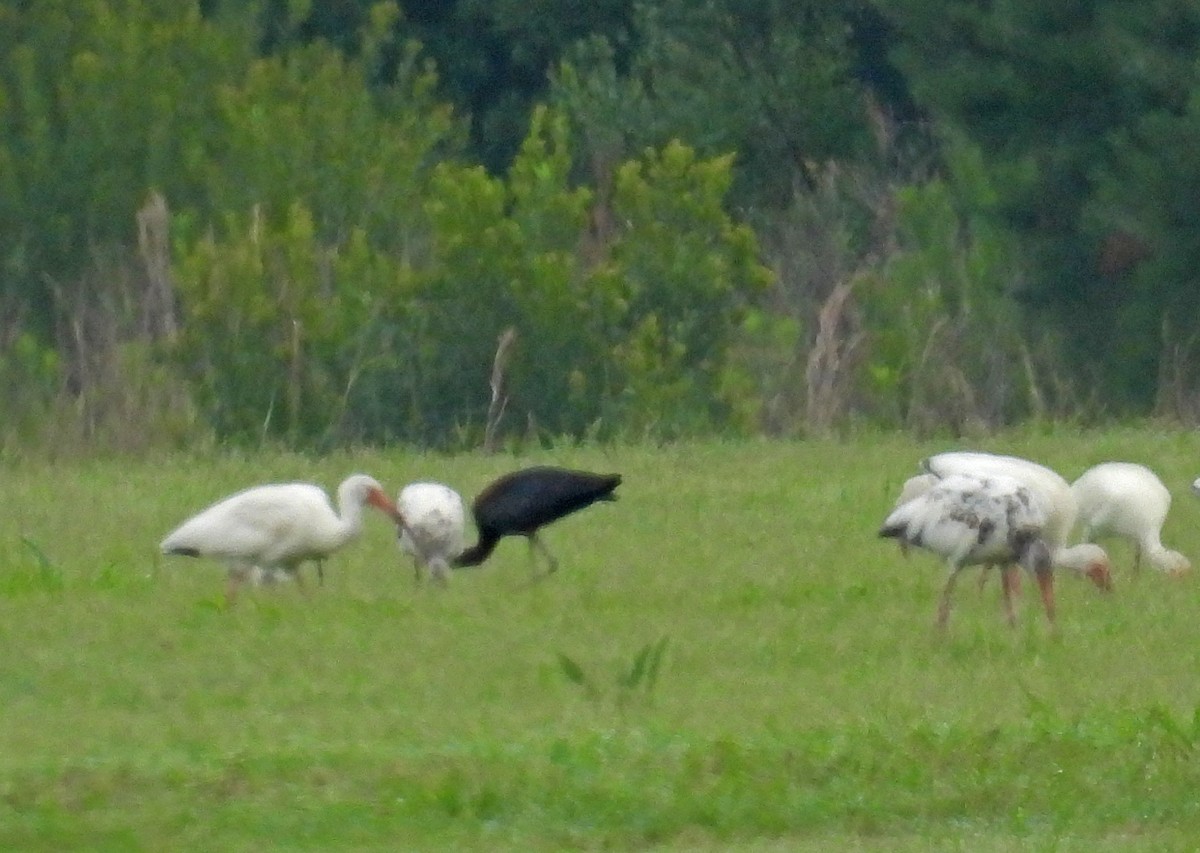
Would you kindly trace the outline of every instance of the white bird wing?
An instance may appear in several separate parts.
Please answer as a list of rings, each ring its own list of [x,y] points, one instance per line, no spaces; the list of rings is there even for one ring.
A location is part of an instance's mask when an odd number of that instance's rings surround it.
[[[308,484],[274,484],[251,488],[220,501],[185,522],[163,541],[163,550],[188,549],[209,557],[271,563],[305,556],[323,530],[322,520],[336,516],[327,496],[319,487]]]
[[[1028,459],[1012,456],[970,451],[951,451],[933,455],[924,460],[923,467],[931,473],[943,478],[953,474],[984,475],[994,475],[1012,478],[1040,491],[1047,491],[1053,488],[1069,488],[1067,481],[1052,469]]]
[[[909,478],[905,482],[893,506],[898,507],[930,491],[939,482],[939,477],[931,473],[922,473]]]
[[[1075,523],[1078,509],[1076,499],[1068,482],[1055,471],[1038,463],[1018,457],[970,451],[952,451],[932,455],[922,463],[925,470],[943,478],[956,474],[1011,478],[1028,487],[1038,499],[1047,515],[1044,534],[1048,542],[1060,546],[1065,544]]]

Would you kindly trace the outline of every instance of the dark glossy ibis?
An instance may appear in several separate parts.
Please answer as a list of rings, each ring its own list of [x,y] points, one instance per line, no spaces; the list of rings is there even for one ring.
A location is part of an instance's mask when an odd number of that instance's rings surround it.
[[[620,474],[600,474],[548,466],[538,466],[519,470],[500,477],[485,488],[474,501],[472,509],[479,541],[456,558],[452,564],[455,568],[477,566],[487,559],[501,538],[518,535],[526,536],[532,549],[540,550],[548,562],[548,572],[556,571],[558,562],[536,535],[540,528],[599,501],[615,501],[614,490],[622,481]]]

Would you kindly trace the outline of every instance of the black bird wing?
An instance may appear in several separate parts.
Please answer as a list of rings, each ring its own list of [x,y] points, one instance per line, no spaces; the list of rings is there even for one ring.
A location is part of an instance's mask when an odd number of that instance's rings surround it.
[[[496,480],[480,493],[473,505],[477,528],[502,534],[531,534],[540,527],[588,506],[599,500],[616,500],[613,491],[622,482],[619,474],[602,474],[545,466],[538,466],[513,472]]]

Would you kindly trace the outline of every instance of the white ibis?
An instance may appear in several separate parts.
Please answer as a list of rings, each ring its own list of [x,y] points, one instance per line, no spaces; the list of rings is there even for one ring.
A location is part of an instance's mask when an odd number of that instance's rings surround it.
[[[1078,510],[1076,500],[1067,481],[1056,472],[1035,462],[1018,457],[978,452],[955,451],[936,454],[921,463],[927,472],[943,477],[958,473],[982,476],[995,475],[1012,477],[1030,488],[1046,508],[1047,520],[1043,537],[1050,549],[1054,566],[1087,576],[1100,590],[1111,591],[1112,585],[1108,554],[1099,546],[1090,542],[1068,547],[1067,541],[1073,529]]]
[[[407,485],[399,493],[397,507],[404,521],[399,530],[399,543],[402,550],[413,557],[415,577],[418,582],[422,579],[423,570],[427,570],[434,580],[444,584],[449,574],[449,562],[464,550],[465,513],[462,498],[455,490],[441,483],[420,482]]]
[[[223,560],[228,566],[227,600],[231,603],[245,580],[276,580],[285,575],[300,580],[299,567],[307,559],[319,562],[360,534],[365,505],[375,506],[399,525],[403,518],[375,479],[359,473],[344,479],[338,490],[338,511],[334,509],[325,491],[316,485],[301,483],[271,484],[248,488],[214,504],[177,527],[161,542],[162,553]]]
[[[946,560],[949,573],[938,604],[937,627],[944,630],[948,619],[953,590],[959,573],[965,566],[1002,564],[1005,609],[1009,624],[1015,624],[1013,597],[1015,573],[1014,563],[1033,573],[1038,582],[1048,620],[1054,625],[1055,609],[1050,548],[1042,537],[1050,515],[1032,488],[1014,478],[1001,475],[980,476],[956,474],[941,479],[927,491],[893,510],[884,521],[879,533],[881,537],[896,539],[937,554]]]
[[[530,544],[531,556],[534,549],[540,550],[548,563],[548,574],[557,570],[557,561],[536,535],[540,528],[596,502],[617,500],[612,491],[623,481],[619,474],[600,474],[547,466],[539,466],[519,470],[500,477],[484,489],[473,502],[473,514],[478,533],[478,541],[453,561],[454,568],[477,566],[486,560],[502,537],[517,535],[525,536]]]
[[[1082,539],[1090,543],[1095,537],[1114,536],[1128,540],[1134,548],[1134,572],[1139,571],[1143,555],[1157,570],[1173,575],[1183,574],[1190,569],[1190,561],[1179,552],[1165,548],[1161,541],[1161,533],[1171,502],[1171,494],[1154,472],[1139,463],[1109,462],[1096,465],[1085,472],[1070,486],[1079,508],[1078,518]]]

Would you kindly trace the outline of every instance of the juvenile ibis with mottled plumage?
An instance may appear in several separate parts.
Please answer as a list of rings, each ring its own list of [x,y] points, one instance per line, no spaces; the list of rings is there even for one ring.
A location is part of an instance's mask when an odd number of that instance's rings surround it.
[[[1052,469],[1024,458],[980,452],[954,451],[933,455],[922,462],[924,470],[942,478],[954,474],[1012,477],[1030,488],[1046,508],[1047,516],[1043,537],[1051,551],[1054,566],[1088,577],[1100,590],[1111,591],[1112,583],[1108,554],[1099,546],[1090,542],[1068,547],[1067,540],[1073,529],[1078,512],[1077,502],[1068,482]]]
[[[940,479],[926,491],[892,510],[881,526],[879,534],[937,554],[945,560],[949,571],[940,599],[937,616],[937,627],[943,631],[948,621],[953,590],[959,573],[967,566],[997,564],[1002,566],[1005,609],[1009,624],[1016,624],[1013,597],[1016,564],[1032,573],[1038,581],[1048,621],[1053,625],[1055,614],[1051,552],[1043,536],[1048,520],[1047,509],[1030,487],[1014,478],[1001,475],[982,476],[955,474]]]

